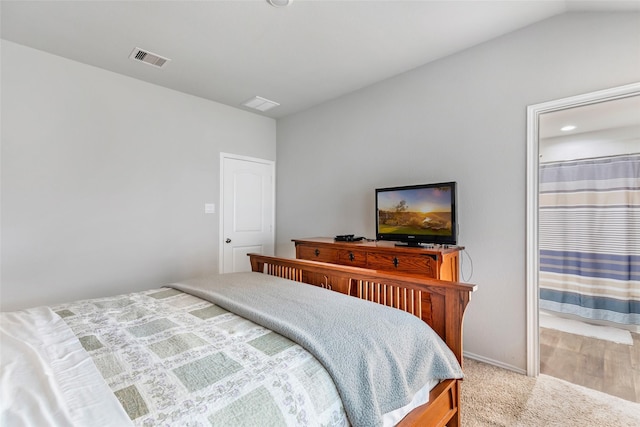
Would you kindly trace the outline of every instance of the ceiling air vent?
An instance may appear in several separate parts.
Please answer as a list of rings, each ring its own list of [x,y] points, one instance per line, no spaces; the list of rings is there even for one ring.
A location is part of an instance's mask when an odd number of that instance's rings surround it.
[[[242,103],[243,106],[261,111],[263,112],[280,105],[279,103],[275,102],[259,96],[256,96]]]
[[[129,58],[158,68],[162,68],[170,59],[155,54],[136,47],[130,54]]]

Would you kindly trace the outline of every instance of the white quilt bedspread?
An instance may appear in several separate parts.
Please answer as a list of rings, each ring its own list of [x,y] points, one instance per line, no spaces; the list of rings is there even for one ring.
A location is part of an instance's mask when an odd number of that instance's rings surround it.
[[[299,346],[259,326],[208,302],[173,289],[161,288],[127,295],[76,302],[51,308],[45,307],[0,314],[0,426],[78,426],[123,427],[137,425],[208,425],[207,421],[227,427],[238,423],[227,423],[238,413],[249,416],[257,410],[254,404],[236,411],[236,399],[243,397],[242,402],[258,402],[246,398],[254,388],[273,391],[259,401],[277,402],[282,421],[267,425],[307,425],[344,426],[348,424],[338,393],[328,374],[313,357]],[[230,354],[239,362],[234,382],[225,377],[210,379],[199,369],[192,375],[184,367],[195,364],[188,358],[208,359],[222,350]],[[433,380],[418,392],[408,406],[383,414],[382,426],[393,426],[413,408],[428,401],[429,391],[439,381]],[[117,391],[133,388],[141,390],[145,405],[140,405],[140,400],[120,402]],[[203,377],[210,382],[183,396],[184,382],[204,383]],[[172,377],[155,368],[161,365],[179,374],[180,383],[170,381]],[[186,347],[175,339],[175,334],[191,337]],[[267,412],[258,410],[260,422],[250,425],[263,425]],[[204,338],[211,339],[211,346],[204,346]],[[153,366],[146,363],[147,359],[155,361]],[[121,369],[112,369],[116,362]],[[125,350],[122,354],[110,351]],[[192,337],[196,332],[201,338]]]
[[[131,421],[83,347],[64,320],[47,307],[0,314],[0,357],[2,361],[0,371],[0,425],[16,427],[25,426],[107,426],[122,427],[132,425]]]
[[[296,344],[262,327],[199,298],[173,289],[164,288],[113,297],[92,299],[14,313],[1,313],[2,362],[0,369],[0,426],[72,426],[76,427],[137,426],[310,426],[343,427],[348,425],[339,395],[329,375],[312,355]]]

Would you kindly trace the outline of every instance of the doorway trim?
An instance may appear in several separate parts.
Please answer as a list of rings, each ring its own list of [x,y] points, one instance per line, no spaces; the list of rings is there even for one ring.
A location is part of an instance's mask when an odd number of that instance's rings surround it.
[[[539,127],[539,115],[546,113],[636,95],[640,95],[640,82],[635,83],[533,105],[527,106],[527,143],[526,154],[527,158],[526,211],[526,287],[527,309],[527,376],[539,376],[540,366],[539,327],[539,291],[538,280],[539,276],[538,223],[538,191],[539,145],[538,141]]]

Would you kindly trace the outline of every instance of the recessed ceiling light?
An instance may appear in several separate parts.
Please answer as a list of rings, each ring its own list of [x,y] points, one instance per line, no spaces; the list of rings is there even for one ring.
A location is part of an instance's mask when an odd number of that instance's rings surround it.
[[[565,125],[567,126],[563,126],[560,130],[564,132],[571,131],[577,128],[576,127],[575,125]]]
[[[284,7],[289,5],[293,0],[267,0],[267,1],[271,6],[276,7]]]
[[[256,96],[242,103],[242,105],[250,108],[258,110],[263,112],[280,105],[279,103],[257,96]]]

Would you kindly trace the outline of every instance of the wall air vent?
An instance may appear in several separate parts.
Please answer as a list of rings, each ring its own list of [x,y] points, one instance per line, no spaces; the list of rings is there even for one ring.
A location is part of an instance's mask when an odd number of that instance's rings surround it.
[[[129,58],[158,68],[162,68],[171,60],[169,59],[136,47],[133,50],[129,56]]]

